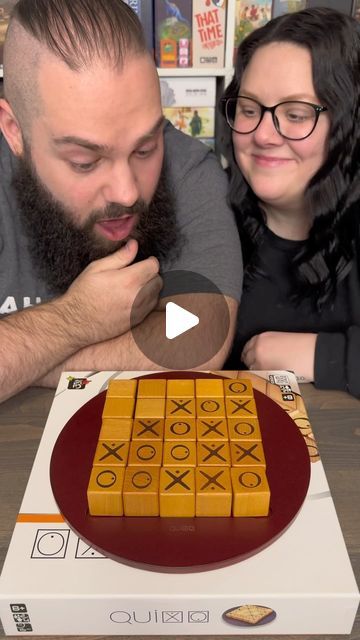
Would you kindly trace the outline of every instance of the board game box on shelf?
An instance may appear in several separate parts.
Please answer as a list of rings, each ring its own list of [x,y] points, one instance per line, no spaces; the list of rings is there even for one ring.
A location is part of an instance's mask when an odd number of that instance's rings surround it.
[[[61,377],[16,522],[0,582],[0,613],[5,635],[235,635],[350,634],[359,602],[359,594],[313,433],[295,376],[289,372],[218,372],[66,372]],[[133,443],[147,446],[146,457],[154,449],[177,446],[172,439],[168,446],[166,433],[177,434],[172,429],[170,400],[183,412],[193,406],[193,416],[181,416],[195,432],[194,439],[181,443],[176,455],[187,453],[192,461],[188,467],[166,458],[172,480],[165,485],[179,494],[187,493],[188,477],[197,475],[201,445],[205,442],[208,460],[214,458],[212,466],[203,466],[205,483],[193,484],[190,515],[181,517],[166,506],[163,517],[148,514],[130,515],[89,515],[87,492],[92,469],[100,469],[101,484],[111,484],[124,463],[119,461]],[[271,495],[267,515],[226,516],[208,505],[214,491],[229,505],[235,498],[222,489],[222,477],[249,473],[243,484],[253,485],[260,469],[265,469]],[[127,389],[113,380],[136,380],[127,386],[136,390],[139,411],[155,407],[162,433],[162,445],[156,444],[157,432],[149,415],[122,417],[132,423],[129,439],[101,436],[101,429],[115,426],[114,406],[107,389]],[[129,465],[139,476],[133,485],[143,493],[141,505],[146,504],[145,475],[153,476],[153,466],[141,465],[135,454]],[[246,402],[238,402],[244,379],[251,381],[257,416],[246,416]],[[260,439],[244,442],[244,432],[253,430],[258,419]],[[247,463],[246,472],[238,463],[239,442]],[[241,428],[230,412],[242,406]],[[265,458],[259,464],[256,450],[261,439]],[[214,406],[225,415],[208,416]],[[198,518],[193,506],[203,500]],[[110,469],[105,455],[118,462]],[[131,494],[129,514],[138,497]],[[142,440],[145,433],[152,433],[153,440]],[[151,402],[142,396],[151,390]],[[156,402],[160,387],[162,402]],[[207,396],[209,390],[220,394]]]

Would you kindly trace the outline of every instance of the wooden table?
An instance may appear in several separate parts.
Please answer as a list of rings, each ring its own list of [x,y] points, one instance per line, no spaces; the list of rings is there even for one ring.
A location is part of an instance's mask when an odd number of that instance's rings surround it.
[[[302,385],[301,389],[308,411],[341,525],[356,578],[360,585],[360,407],[360,401],[342,392],[318,391],[311,385]],[[15,397],[0,405],[0,567],[2,567],[22,498],[54,394],[51,390],[32,388],[24,391]],[[360,609],[351,636],[346,636],[352,640],[360,640]],[[291,638],[321,638],[331,640],[345,636],[286,636],[287,640]],[[200,638],[218,640],[220,636],[200,636]],[[182,636],[190,640],[196,636]],[[255,636],[237,636],[243,638],[252,638]],[[166,640],[166,636],[160,636],[159,640]],[[230,635],[221,638],[235,637]],[[265,636],[270,639],[275,636]]]

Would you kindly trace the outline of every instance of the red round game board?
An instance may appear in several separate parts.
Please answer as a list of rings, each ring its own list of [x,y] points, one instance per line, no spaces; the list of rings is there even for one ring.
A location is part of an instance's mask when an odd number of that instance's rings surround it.
[[[267,476],[271,491],[270,512],[267,517],[227,518],[184,518],[89,516],[87,504],[87,489],[95,450],[101,425],[101,418],[106,392],[102,392],[80,408],[68,422],[60,434],[54,448],[50,465],[50,477],[53,494],[62,514],[73,530],[91,546],[107,556],[125,563],[152,570],[178,572],[207,570],[242,560],[260,551],[278,538],[291,523],[299,511],[307,493],[310,476],[310,459],[304,439],[293,420],[273,401],[255,389],[254,391],[262,434],[263,445],[267,462]],[[157,378],[220,377],[207,374],[185,372],[153,374]]]

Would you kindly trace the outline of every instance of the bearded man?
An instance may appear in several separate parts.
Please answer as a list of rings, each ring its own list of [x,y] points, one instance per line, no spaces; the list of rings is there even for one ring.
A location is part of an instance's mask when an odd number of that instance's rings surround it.
[[[240,248],[233,217],[226,203],[226,177],[213,153],[202,144],[175,130],[162,114],[158,75],[136,14],[122,0],[19,0],[11,16],[4,46],[4,98],[0,100],[0,222],[0,401],[31,384],[55,386],[61,370],[145,370],[161,368],[161,357],[153,360],[138,344],[152,344],[160,356],[169,354],[172,368],[178,368],[176,357],[181,352],[181,364],[193,369],[192,350],[214,338],[225,321],[215,294],[195,286],[194,290],[163,288],[164,273],[197,273],[215,283],[225,298],[229,317],[225,340],[211,358],[195,363],[203,368],[221,368],[230,348],[241,287],[242,270]],[[165,306],[170,297],[176,303],[205,311],[201,327],[194,329],[191,340],[181,336],[177,344],[163,339]],[[134,326],[142,340],[134,338]]]

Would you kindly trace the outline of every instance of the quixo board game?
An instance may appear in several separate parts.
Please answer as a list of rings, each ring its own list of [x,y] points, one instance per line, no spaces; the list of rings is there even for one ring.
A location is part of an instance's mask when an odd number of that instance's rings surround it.
[[[350,634],[359,602],[359,594],[313,434],[295,377],[289,372],[223,372],[67,372],[61,377],[16,523],[0,581],[0,614],[5,633],[11,635],[237,635]],[[201,509],[198,516],[191,511],[180,514],[165,510],[164,517],[149,515],[90,515],[87,492],[103,424],[103,416],[110,380],[136,380],[138,392],[140,380],[166,380],[166,390],[170,389],[169,380],[195,380],[221,380],[225,391],[227,381],[251,380],[264,457],[262,464],[269,484],[270,504],[266,514],[225,515]],[[210,484],[217,488],[219,471],[236,468],[236,475],[250,473],[247,479],[259,476],[259,466],[243,472],[230,452],[240,443],[247,462],[253,462],[254,444],[230,438],[231,419],[225,410],[225,417],[206,418],[213,432],[222,428],[215,425],[223,420],[228,424],[229,462],[224,468],[220,463],[204,468]],[[219,439],[206,440],[210,457],[217,457],[226,441]],[[174,484],[186,484],[182,466],[175,475],[178,460],[172,468]],[[139,464],[140,476],[150,466]],[[194,491],[196,505],[198,496],[195,482]],[[194,391],[195,406],[200,404]],[[194,475],[199,470],[195,460]]]

